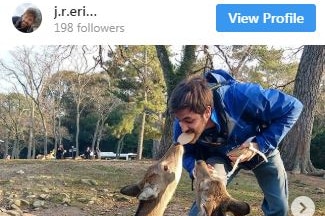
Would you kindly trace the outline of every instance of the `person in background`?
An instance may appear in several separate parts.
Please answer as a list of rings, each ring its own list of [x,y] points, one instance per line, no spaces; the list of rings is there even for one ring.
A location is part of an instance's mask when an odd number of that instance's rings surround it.
[[[91,159],[91,152],[92,152],[90,147],[88,146],[86,149],[85,153],[84,154],[84,158],[87,159]]]
[[[24,33],[29,33],[33,32],[33,24],[36,22],[37,16],[38,13],[36,9],[32,8],[28,8],[21,16],[14,16],[12,17],[12,21],[17,30],[18,30]]]
[[[63,145],[62,144],[60,145],[59,146],[56,153],[56,159],[63,159],[65,151]]]

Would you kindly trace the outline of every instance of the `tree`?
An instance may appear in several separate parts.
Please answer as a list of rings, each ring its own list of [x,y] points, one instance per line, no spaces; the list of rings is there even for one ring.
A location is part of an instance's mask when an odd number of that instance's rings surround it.
[[[63,136],[66,135],[66,128],[62,126],[62,121],[63,117],[67,114],[67,111],[63,105],[63,96],[67,94],[69,89],[68,83],[68,75],[69,74],[64,71],[58,71],[48,78],[46,87],[46,91],[44,93],[44,98],[48,98],[47,99],[51,105],[52,124],[52,128],[54,141],[54,149],[57,149],[59,145],[62,145]]]
[[[130,77],[127,78],[135,83],[136,88],[132,89],[133,95],[134,100],[137,105],[137,113],[138,118],[134,119],[139,122],[138,144],[137,149],[137,159],[142,159],[143,147],[144,140],[146,135],[146,139],[150,138],[144,133],[148,127],[155,127],[160,125],[152,125],[148,124],[148,115],[159,116],[165,109],[165,100],[164,96],[165,92],[164,80],[163,80],[161,67],[160,67],[155,50],[153,46],[130,46],[126,47],[120,47],[118,49],[121,53],[122,58],[126,61],[126,67],[129,72]],[[150,137],[156,139],[159,137]]]
[[[314,119],[315,108],[320,92],[321,77],[324,71],[325,63],[325,46],[304,46],[303,52],[301,58],[298,69],[293,94],[304,104],[304,108],[296,124],[288,134],[282,143],[281,150],[286,169],[296,173],[322,174],[325,172],[317,172],[310,160],[310,147],[312,131]]]
[[[70,113],[75,115],[75,127],[76,129],[75,138],[76,156],[78,156],[80,151],[79,146],[80,121],[81,116],[85,109],[92,103],[93,99],[90,93],[92,88],[89,88],[89,84],[91,81],[91,76],[85,73],[81,73],[72,71],[63,71],[59,73],[64,73],[64,81],[68,89],[64,96],[63,95],[63,100],[67,109],[68,109],[72,112]],[[73,112],[70,110],[75,110]]]
[[[108,48],[107,52],[108,60],[105,59],[101,51],[100,57],[104,69],[114,81],[115,89],[115,94],[123,101],[133,108],[130,113],[123,114],[129,116],[129,121],[134,120],[132,123],[140,126],[138,127],[134,127],[138,133],[137,159],[142,159],[143,146],[144,140],[152,139],[156,140],[161,138],[156,132],[155,137],[149,137],[147,131],[153,131],[147,127],[159,127],[160,120],[158,124],[148,124],[150,117],[148,116],[161,116],[161,114],[165,109],[166,102],[164,97],[165,93],[165,87],[161,69],[154,46],[118,46],[113,50]],[[136,116],[131,117],[131,114]]]
[[[218,67],[221,68],[225,68],[235,78],[240,81],[258,82],[265,87],[280,88],[292,91],[293,87],[294,78],[297,70],[298,64],[295,56],[300,53],[300,48],[276,48],[263,45],[253,46],[255,45],[246,45],[224,46],[219,45],[214,47],[209,47],[210,56],[215,56],[215,61],[222,60]]]
[[[167,90],[167,101],[171,93],[175,86],[183,79],[191,74],[193,74],[198,71],[193,71],[196,61],[196,57],[195,53],[198,46],[189,45],[184,47],[182,59],[178,67],[171,62],[170,56],[170,52],[166,46],[160,45],[156,46],[157,55],[161,65],[163,72]],[[162,139],[157,154],[157,159],[163,156],[173,142],[172,135],[172,123],[173,119],[170,115],[166,113],[165,123],[164,123]]]
[[[116,154],[117,158],[118,158],[123,149],[124,139],[127,134],[131,134],[134,128],[134,123],[136,115],[134,114],[135,110],[134,108],[134,104],[123,104],[126,106],[122,107],[123,106],[119,107],[124,109],[123,110],[121,113],[120,120],[116,125],[112,125],[111,127],[112,131],[112,135],[118,138],[119,139],[116,151]]]
[[[65,60],[70,62],[70,67],[73,69],[65,72],[69,89],[69,95],[73,102],[75,106],[76,115],[76,119],[75,123],[76,127],[75,143],[76,149],[76,156],[79,156],[79,144],[80,122],[80,118],[82,113],[87,106],[92,103],[93,99],[90,95],[91,90],[89,84],[93,77],[91,76],[95,71],[98,65],[98,61],[90,58],[93,54],[97,52],[97,47],[77,46],[79,47],[72,47],[71,52]]]
[[[6,95],[1,95],[0,100],[0,110],[1,114],[0,119],[0,125],[4,130],[2,134],[6,144],[5,155],[8,154],[8,143],[13,142],[13,144],[11,147],[12,151],[11,154],[12,158],[19,158],[20,152],[22,149],[26,147],[25,142],[25,137],[28,132],[28,125],[30,124],[29,120],[28,111],[29,111],[28,106],[28,98],[21,94],[17,93],[10,93]]]
[[[58,63],[59,59],[59,54],[56,47],[49,46],[36,49],[35,47],[24,47],[18,47],[13,51],[11,53],[12,61],[7,63],[7,62],[0,61],[0,68],[17,81],[27,97],[31,98],[30,111],[30,115],[31,123],[29,137],[30,135],[27,158],[31,158],[31,153],[34,137],[34,122],[35,106],[40,115],[43,128],[44,155],[47,153],[48,141],[48,133],[47,122],[48,118],[47,114],[48,112],[47,101],[45,101],[43,96],[45,84],[44,82],[54,70]]]
[[[94,153],[96,149],[100,149],[99,145],[103,135],[105,124],[111,113],[116,108],[121,104],[121,100],[116,97],[115,95],[110,92],[110,81],[108,75],[105,73],[92,74],[93,78],[89,85],[91,87],[89,92],[93,102],[92,104],[94,108],[93,113],[96,114],[96,124],[95,129],[93,135],[92,144],[91,148]]]

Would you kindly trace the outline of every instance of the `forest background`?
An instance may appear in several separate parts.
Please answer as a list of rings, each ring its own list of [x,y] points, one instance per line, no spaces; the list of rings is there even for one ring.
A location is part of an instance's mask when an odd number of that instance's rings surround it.
[[[299,120],[280,146],[286,169],[298,173],[306,173],[316,175],[324,175],[325,161],[325,81],[324,77],[325,55],[325,46],[274,47],[270,46],[209,46],[205,45],[163,46],[120,46],[31,46],[17,47],[8,52],[5,57],[0,59],[0,78],[1,82],[0,105],[0,159],[10,155],[14,158],[35,158],[38,153],[46,154],[55,149],[61,144],[68,150],[75,149],[77,155],[83,154],[87,146],[97,149],[119,153],[137,152],[137,159],[148,158],[160,158],[171,144],[171,118],[166,111],[166,106],[169,95],[177,83],[185,77],[195,74],[201,74],[212,69],[224,69],[238,80],[245,82],[256,82],[267,88],[276,88],[295,96],[304,103],[304,110]]]

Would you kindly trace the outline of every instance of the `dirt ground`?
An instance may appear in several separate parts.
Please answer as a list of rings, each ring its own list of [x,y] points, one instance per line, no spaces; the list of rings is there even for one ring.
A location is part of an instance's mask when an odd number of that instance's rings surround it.
[[[0,216],[1,214],[1,209],[11,209],[13,203],[28,203],[17,207],[27,215],[33,215],[42,216],[46,215],[59,216],[113,215],[120,216],[125,216],[134,215],[137,205],[137,199],[127,197],[119,193],[120,188],[128,184],[133,183],[140,179],[147,168],[154,161],[133,161],[101,160],[85,161],[63,160],[43,161],[45,160],[2,160],[0,163]],[[316,202],[317,211],[314,215],[318,216],[325,215],[325,193],[322,191],[325,187],[325,180],[324,178],[301,175],[289,175],[290,186],[290,192],[293,197],[306,194],[312,197]],[[249,173],[243,172],[236,178],[241,180],[233,183],[230,189],[230,193],[240,199],[246,199],[252,206],[253,213],[250,215],[262,215],[260,208],[260,204],[262,195],[258,190],[254,177]],[[191,183],[186,172],[183,172],[183,176],[175,194],[166,211],[164,216],[186,216],[192,203],[194,195],[191,189]],[[34,203],[39,200],[42,204],[39,206]]]

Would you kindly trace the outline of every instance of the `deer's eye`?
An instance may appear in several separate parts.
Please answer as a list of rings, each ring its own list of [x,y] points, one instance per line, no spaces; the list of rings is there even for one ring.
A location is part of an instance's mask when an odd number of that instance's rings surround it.
[[[163,166],[164,171],[168,171],[168,166],[166,165]]]

